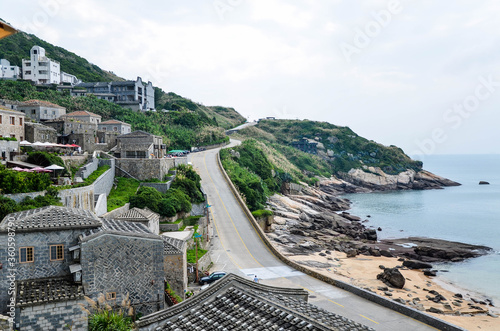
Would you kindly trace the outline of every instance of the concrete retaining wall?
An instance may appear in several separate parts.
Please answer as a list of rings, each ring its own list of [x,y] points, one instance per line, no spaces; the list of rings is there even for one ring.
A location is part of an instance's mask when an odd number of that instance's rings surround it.
[[[22,193],[12,194],[5,194],[4,196],[16,201],[16,203],[20,203],[22,201],[27,197],[31,197],[33,199],[38,196],[46,194],[45,193],[45,191],[41,191],[37,192]]]
[[[181,157],[179,158],[146,159],[128,159],[124,158],[116,159],[117,172],[119,176],[129,176],[126,174],[129,174],[139,180],[145,180],[154,178],[162,180],[171,168],[179,166],[181,164],[187,164],[187,157]],[[123,173],[123,171],[127,172]]]
[[[164,232],[169,231],[177,231],[184,225],[182,220],[178,223],[163,224],[159,224],[160,231]]]
[[[78,170],[75,176],[84,179],[88,178],[95,170],[97,170],[99,164],[99,160],[96,158],[92,158],[92,160],[88,163],[82,167]]]
[[[94,193],[97,194],[104,194],[109,195],[114,183],[115,173],[114,160],[107,160],[105,161],[109,161],[110,164],[106,164],[109,162],[103,162],[99,161],[99,166],[108,165],[110,165],[111,168],[108,170],[98,178],[96,180],[93,184],[94,188]]]
[[[429,325],[440,330],[464,331],[465,329],[459,327],[425,313],[388,299],[371,292],[341,281],[330,278],[290,260],[281,253],[271,242],[267,237],[240,196],[238,191],[233,184],[222,166],[219,153],[218,152],[217,157],[218,165],[225,179],[234,195],[257,233],[262,239],[271,252],[283,262],[293,268],[331,285],[335,286],[350,292],[368,300]]]
[[[94,209],[95,209],[95,214],[98,216],[100,216],[106,213],[107,211],[107,197],[105,193],[98,195],[96,194],[94,200],[95,198],[96,202]]]
[[[161,193],[166,193],[170,188],[172,181],[171,179],[170,181],[169,181],[165,183],[158,183],[142,182],[141,181],[140,186],[145,186],[154,188],[160,192]]]

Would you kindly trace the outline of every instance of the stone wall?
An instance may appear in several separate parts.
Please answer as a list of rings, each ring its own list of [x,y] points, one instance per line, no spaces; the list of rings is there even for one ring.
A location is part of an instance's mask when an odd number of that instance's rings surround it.
[[[153,238],[136,237],[102,233],[95,237],[84,240],[81,244],[81,260],[90,262],[82,265],[82,283],[86,295],[94,299],[101,293],[116,292],[116,302],[120,303],[124,297],[128,293],[132,304],[140,314],[146,315],[164,308],[163,240],[159,237]]]
[[[183,254],[164,255],[164,263],[165,277],[167,281],[175,292],[177,294],[183,299],[185,298],[185,292],[184,292],[187,287],[187,272],[186,249],[184,245]]]
[[[57,133],[55,129],[51,127],[46,126],[42,124],[37,123],[25,122],[25,140],[33,143],[37,141],[44,142],[57,143]]]
[[[54,231],[26,232],[16,232],[15,239],[15,248],[14,250],[16,261],[19,261],[19,248],[24,247],[34,247],[34,262],[28,263],[17,263],[16,267],[11,269],[16,269],[15,280],[22,280],[38,278],[65,276],[69,274],[69,265],[73,263],[69,249],[69,247],[77,244],[78,237],[83,231],[79,229],[74,230]],[[8,291],[8,277],[10,274],[5,266],[0,271],[0,313],[6,312],[9,298]],[[50,244],[60,244],[64,245],[64,260],[60,261],[50,261]],[[0,261],[5,265],[8,260],[7,249],[0,249]],[[0,242],[7,243],[7,233],[0,233]]]
[[[9,320],[9,318],[11,317],[7,316],[0,315],[0,331],[13,331],[12,324]]]
[[[64,301],[47,304],[25,307],[20,310],[19,317],[19,321],[22,331],[35,331],[42,330],[65,331],[69,330],[76,331],[84,331],[88,330],[87,314],[80,308],[79,304],[87,305],[85,300],[82,299],[78,300]],[[69,325],[73,327],[70,329],[64,325]]]
[[[192,208],[190,212],[190,215],[193,216],[201,216],[205,215],[205,210],[206,202],[201,202],[203,203],[196,203],[198,204],[192,203]]]
[[[119,176],[128,177],[127,173],[140,180],[145,180],[154,178],[162,180],[169,171],[169,169],[177,166],[181,164],[187,164],[187,160],[186,156],[181,158],[172,158],[150,159],[128,159],[124,158],[116,159],[117,175]],[[123,171],[127,172],[123,173]]]

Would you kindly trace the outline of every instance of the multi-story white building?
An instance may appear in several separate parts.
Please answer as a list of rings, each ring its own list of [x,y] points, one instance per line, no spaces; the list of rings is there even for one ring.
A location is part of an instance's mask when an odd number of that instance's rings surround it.
[[[9,61],[5,59],[0,59],[0,78],[3,79],[16,79],[20,78],[20,67],[18,66],[11,66]]]
[[[33,46],[30,51],[30,60],[22,59],[22,69],[23,79],[27,80],[31,80],[38,84],[58,84],[61,82],[61,78],[60,63],[56,61],[50,59],[46,57],[45,53],[45,49],[39,46]]]

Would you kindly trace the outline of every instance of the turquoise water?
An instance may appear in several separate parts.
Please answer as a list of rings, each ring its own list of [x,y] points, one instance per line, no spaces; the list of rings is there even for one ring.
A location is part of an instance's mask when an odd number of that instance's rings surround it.
[[[459,263],[447,264],[436,266],[439,270],[450,270],[439,274],[439,277],[464,288],[483,293],[494,299],[496,304],[500,306],[500,155],[431,155],[421,159],[424,163],[424,168],[434,173],[461,183],[462,186],[446,188],[442,190],[410,191],[403,191],[344,195],[352,201],[351,213],[364,218],[371,215],[365,225],[383,229],[378,233],[379,239],[419,236],[444,239],[472,244],[486,245],[494,249],[493,254]],[[480,180],[488,181],[491,185],[478,185]]]

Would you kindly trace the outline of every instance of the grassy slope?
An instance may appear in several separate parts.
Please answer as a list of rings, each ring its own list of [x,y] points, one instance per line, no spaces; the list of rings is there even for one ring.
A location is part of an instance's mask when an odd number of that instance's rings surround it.
[[[365,165],[379,167],[389,174],[396,174],[407,169],[421,170],[421,162],[412,160],[399,148],[395,146],[385,146],[359,136],[347,127],[340,127],[324,122],[289,120],[261,120],[257,126],[248,128],[240,131],[240,135],[244,138],[253,138],[263,142],[270,148],[279,153],[291,163],[303,171],[315,173],[317,175],[327,175],[327,173],[345,172],[353,168],[359,168]],[[314,139],[322,144],[323,148],[318,148],[319,157],[304,153],[290,147],[291,142],[303,137]],[[333,157],[327,157],[327,151],[333,152]],[[268,150],[267,155],[273,155]]]

